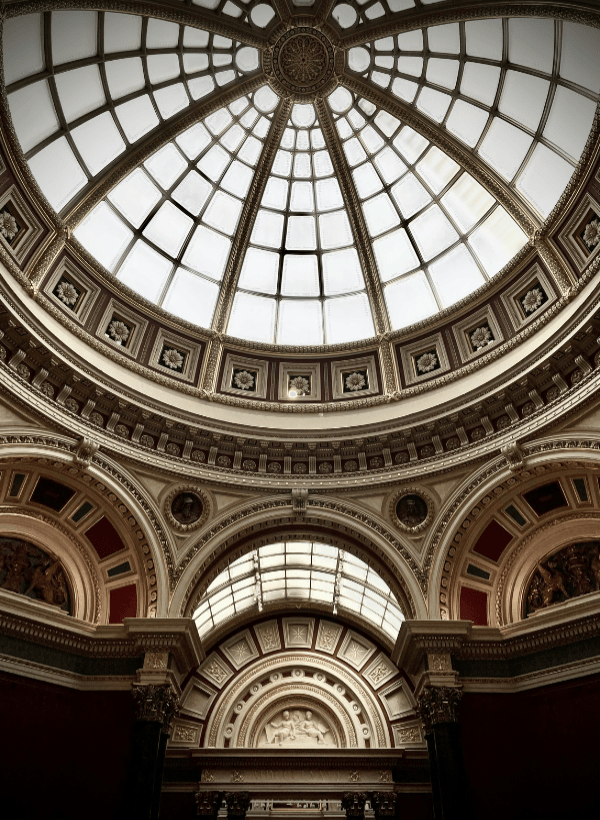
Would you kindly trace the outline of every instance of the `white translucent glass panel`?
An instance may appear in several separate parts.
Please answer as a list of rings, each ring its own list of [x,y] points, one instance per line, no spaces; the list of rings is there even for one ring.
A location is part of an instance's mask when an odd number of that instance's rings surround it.
[[[27,86],[9,95],[8,99],[12,120],[24,152],[26,152],[58,130],[58,121],[47,81],[41,81],[31,85]]]
[[[5,19],[3,25],[3,52],[5,83],[7,86],[21,79],[40,72],[44,67],[45,61],[43,49],[42,14],[29,14]]]
[[[167,201],[161,207],[144,230],[143,235],[171,256],[176,257],[193,225],[193,221],[174,205]]]
[[[133,233],[106,203],[102,201],[74,231],[75,238],[102,264],[110,271],[114,270],[115,265],[133,237]]]
[[[168,276],[172,269],[172,262],[156,251],[143,241],[138,240],[117,272],[117,278],[126,285],[151,302],[157,302],[162,293],[167,281]]]
[[[437,294],[443,308],[455,303],[483,285],[486,281],[472,256],[464,245],[460,245],[429,266],[429,272]]]
[[[163,308],[178,317],[199,326],[208,327],[212,320],[219,293],[219,286],[215,283],[184,269],[179,269],[175,275],[163,303]]]
[[[118,156],[125,151],[126,146],[111,114],[107,112],[86,122],[74,129],[71,133],[72,138],[91,175],[95,176],[97,174]]]
[[[390,319],[393,328],[401,328],[409,326],[437,313],[439,308],[428,281],[423,272],[416,272],[389,284],[385,288],[384,293]]]
[[[320,295],[319,273],[318,256],[306,254],[299,255],[286,254],[283,258],[283,265],[281,289],[281,294],[285,296],[298,297],[312,297]]]
[[[59,212],[85,185],[87,181],[87,177],[75,156],[66,138],[62,138],[51,143],[44,149],[33,156],[29,161],[29,165],[42,191],[54,209]]]
[[[407,233],[403,228],[389,233],[374,242],[374,250],[381,280],[386,282],[419,266],[419,259]]]
[[[527,237],[502,207],[497,207],[490,216],[471,235],[469,242],[489,275],[495,275],[527,242]]]
[[[522,130],[495,116],[479,150],[482,156],[492,168],[508,181],[512,180],[522,163],[534,139]]]
[[[231,240],[219,233],[207,227],[200,225],[195,231],[182,258],[183,264],[215,280],[221,281],[231,248]]]
[[[322,305],[320,301],[314,300],[296,300],[282,299],[279,304],[277,339],[279,344],[302,345],[319,345],[323,343]]]
[[[294,541],[263,546],[238,558],[227,566],[208,587],[193,617],[200,633],[203,637],[227,619],[252,607],[258,612],[265,605],[279,601],[292,600],[314,601],[329,606],[334,614],[340,609],[349,610],[381,629],[391,638],[396,637],[404,616],[392,591],[378,573],[359,558],[335,547],[314,542]]]
[[[438,255],[442,251],[459,239],[458,234],[442,211],[438,206],[434,205],[411,222],[410,230],[415,239],[423,259],[427,261]]]
[[[354,340],[373,337],[375,333],[370,305],[366,293],[360,293],[351,295],[328,299],[324,303],[326,337],[329,344],[336,344]]]
[[[228,326],[228,333],[233,336],[254,341],[265,342],[270,342],[274,341],[276,312],[277,304],[276,300],[263,297],[241,291],[238,291],[235,296]]]
[[[561,157],[545,146],[538,144],[524,170],[517,181],[517,187],[544,217],[548,216],[564,190],[573,173],[573,167]]]
[[[600,89],[600,33],[598,29],[572,23],[564,22],[562,28],[562,54],[560,68],[560,77],[597,93]]]
[[[66,121],[69,123],[102,106],[106,100],[101,81],[100,71],[96,65],[94,65],[58,74],[55,78],[56,85],[61,105]]]
[[[266,294],[275,294],[277,290],[279,263],[279,254],[252,247],[247,250],[240,275],[239,286],[244,289]],[[308,257],[297,257],[302,260]]]

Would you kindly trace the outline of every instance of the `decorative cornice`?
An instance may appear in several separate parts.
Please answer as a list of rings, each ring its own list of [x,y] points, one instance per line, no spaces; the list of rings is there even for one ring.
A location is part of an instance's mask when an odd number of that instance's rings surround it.
[[[459,2],[448,8],[448,3],[438,9],[426,7],[390,15],[385,18],[385,22],[377,21],[367,22],[340,38],[341,46],[346,49],[385,37],[420,28],[470,20],[509,17],[548,17],[600,28],[599,8],[596,2],[569,2],[567,6],[564,2],[540,2],[540,0],[521,0],[517,3],[488,0]]]
[[[340,79],[343,86],[391,114],[420,134],[443,151],[470,174],[478,182],[503,206],[530,239],[541,226],[541,222],[515,192],[487,165],[482,161],[474,151],[468,149],[447,131],[441,128],[414,107],[396,98],[392,98],[371,84],[367,83],[359,76],[345,71]]]

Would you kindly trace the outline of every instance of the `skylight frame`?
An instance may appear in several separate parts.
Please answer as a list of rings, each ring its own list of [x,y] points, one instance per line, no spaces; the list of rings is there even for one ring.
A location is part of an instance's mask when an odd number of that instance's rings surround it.
[[[333,616],[339,611],[367,621],[391,640],[397,636],[397,626],[405,617],[397,598],[388,585],[375,569],[356,556],[338,547],[331,547],[320,542],[291,540],[265,545],[241,556],[223,569],[211,583],[198,604],[193,616],[200,634],[204,638],[224,623],[227,618],[254,610],[258,615],[265,608],[276,608],[280,601],[303,602],[307,607],[312,603],[320,607],[330,606]],[[320,563],[319,549],[323,546],[335,552],[335,567]],[[317,585],[318,592],[322,593],[323,577],[330,579],[331,599],[325,601],[323,594],[311,596],[313,580]],[[241,582],[246,590],[254,585],[252,596],[245,595],[237,601],[231,593],[233,586]],[[275,597],[264,594],[265,585],[275,582],[283,594]],[[365,580],[345,570],[345,562],[364,571]],[[368,605],[371,600],[384,609],[379,618],[375,617],[375,610]],[[298,579],[302,580],[303,595],[287,594],[293,589],[298,589]],[[354,596],[354,585],[362,589],[359,600]],[[230,597],[229,609],[221,605]],[[371,578],[376,578],[377,584],[371,583]],[[305,556],[306,560],[299,560],[298,556]],[[345,605],[346,599],[354,605]]]

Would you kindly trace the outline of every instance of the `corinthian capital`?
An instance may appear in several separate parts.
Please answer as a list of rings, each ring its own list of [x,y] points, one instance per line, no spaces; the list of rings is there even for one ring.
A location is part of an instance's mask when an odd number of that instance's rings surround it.
[[[440,687],[426,686],[418,698],[416,711],[423,725],[425,735],[431,733],[433,726],[442,723],[453,723],[458,721],[458,707],[462,694],[462,690],[454,687]]]
[[[168,684],[158,685],[148,684],[150,685],[133,684],[132,692],[136,710],[136,716],[137,720],[154,721],[161,723],[165,731],[169,730],[171,722],[178,712],[178,697],[173,687]]]

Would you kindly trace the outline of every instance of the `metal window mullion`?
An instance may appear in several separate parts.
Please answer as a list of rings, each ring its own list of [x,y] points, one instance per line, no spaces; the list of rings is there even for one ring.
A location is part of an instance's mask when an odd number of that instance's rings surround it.
[[[110,108],[113,120],[126,147],[129,143],[119,120],[115,112],[115,103],[110,92],[106,71],[105,62],[104,25],[105,12],[98,13],[97,51],[100,58],[99,69],[100,77],[103,90],[107,104]]]
[[[58,138],[64,136],[67,140],[68,144],[88,181],[92,180],[92,176],[78,149],[70,132],[70,127],[66,119],[59,97],[54,75],[51,41],[51,12],[44,13],[44,54],[46,65],[51,67],[52,74],[47,81],[52,100],[59,123],[59,131],[53,134],[54,139],[50,139],[49,144]]]
[[[390,329],[390,325],[372,245],[352,175],[335,128],[333,118],[324,100],[320,99],[314,102],[325,141],[341,191],[363,272],[367,294],[370,302],[375,330],[377,334],[385,333]]]
[[[195,102],[191,112],[189,107],[170,118],[168,122],[162,123],[143,139],[139,148],[131,149],[94,180],[95,184],[92,188],[88,187],[79,199],[73,204],[67,217],[71,229],[75,228],[96,204],[100,201],[131,172],[131,168],[140,165],[184,131],[239,97],[253,92],[262,83],[263,75],[259,74],[252,77],[234,89],[228,88],[220,90],[214,94]]]
[[[153,87],[149,77],[148,62],[147,32],[148,28],[148,17],[143,17],[142,22],[141,36],[142,40],[142,52],[141,59],[145,85],[143,90],[140,90],[142,96],[144,91],[146,92],[156,115],[160,123],[165,122],[154,98]]]
[[[408,105],[399,101],[392,100],[386,95],[367,85],[364,81],[344,73],[342,77],[342,85],[387,111],[402,122],[408,125],[447,154],[452,159],[466,170],[504,206],[526,234],[531,237],[541,223],[539,219],[493,169],[489,168],[475,152],[462,144],[448,132],[444,130]]]
[[[291,100],[283,99],[278,103],[269,132],[263,142],[263,148],[256,167],[254,185],[250,190],[243,207],[238,229],[234,235],[229,257],[222,281],[219,297],[213,318],[212,329],[223,332],[229,317],[244,256],[267,181],[270,175],[273,162],[284,129],[288,119],[292,104]]]

